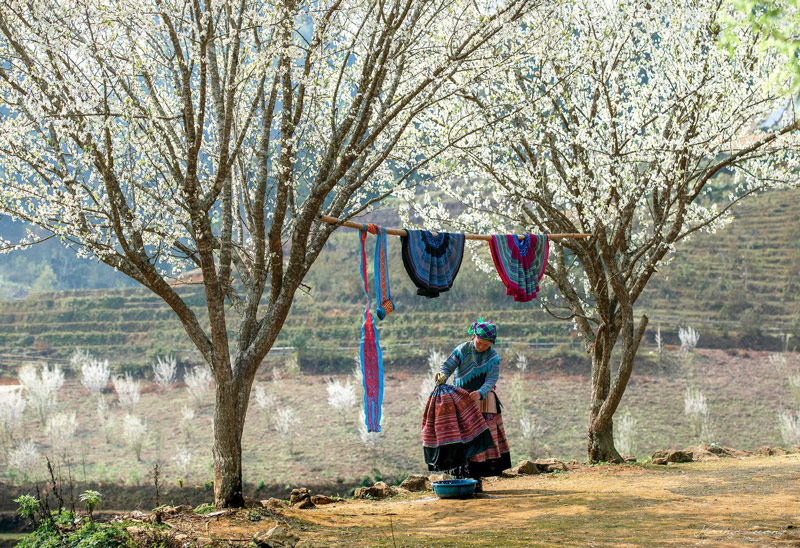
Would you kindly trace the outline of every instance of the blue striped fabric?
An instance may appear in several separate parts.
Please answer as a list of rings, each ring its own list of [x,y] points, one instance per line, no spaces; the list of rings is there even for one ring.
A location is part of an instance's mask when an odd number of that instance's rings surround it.
[[[448,291],[451,287],[460,267],[463,256],[465,239],[463,234],[447,233],[440,232],[434,237],[430,231],[412,230],[406,229],[409,235],[401,237],[402,245],[402,254],[404,266],[409,276],[417,287],[417,295],[429,297],[438,297],[441,292]]]

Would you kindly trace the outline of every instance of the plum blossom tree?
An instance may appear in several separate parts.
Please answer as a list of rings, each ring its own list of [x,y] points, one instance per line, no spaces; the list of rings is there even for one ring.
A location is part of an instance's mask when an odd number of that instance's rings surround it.
[[[44,427],[48,418],[57,406],[57,395],[65,380],[65,376],[61,367],[56,365],[51,367],[44,363],[40,370],[36,364],[29,363],[22,366],[18,372],[19,382],[24,388],[31,404],[36,408],[40,421]]]
[[[170,305],[214,374],[216,399],[213,449],[216,506],[242,506],[241,439],[254,374],[280,332],[296,291],[336,226],[321,223],[319,214],[351,218],[408,181],[418,164],[437,154],[440,145],[420,138],[418,118],[424,111],[499,66],[495,52],[516,29],[515,21],[537,0],[395,0],[251,1],[237,0],[35,0],[23,3],[1,0],[0,5],[0,177],[0,212],[39,227],[39,234],[54,235],[80,255],[92,256],[138,281]],[[187,269],[199,269],[205,296],[202,312],[185,299],[176,286]],[[37,235],[0,245],[7,250],[35,243]],[[237,325],[233,341],[227,336],[232,324]]]
[[[637,326],[633,309],[651,277],[670,259],[676,244],[701,231],[715,232],[731,220],[731,208],[745,197],[770,188],[798,185],[799,122],[791,110],[767,129],[757,126],[785,102],[785,86],[774,82],[774,69],[782,60],[773,50],[759,48],[760,37],[746,25],[735,28],[741,44],[730,53],[717,44],[729,16],[738,17],[726,4],[710,0],[643,2],[582,1],[558,4],[559,13],[546,21],[528,16],[517,37],[530,54],[502,77],[465,92],[465,100],[443,102],[431,115],[441,123],[428,139],[450,140],[454,144],[425,169],[438,188],[463,207],[449,209],[431,192],[424,197],[408,195],[407,214],[425,217],[428,227],[490,233],[590,233],[587,239],[552,240],[546,276],[556,287],[556,297],[539,301],[554,316],[573,322],[591,359],[592,386],[589,406],[588,455],[591,461],[621,461],[613,440],[613,417],[627,385],[648,320],[643,314]],[[487,120],[505,116],[503,124],[475,129]]]
[[[419,114],[499,66],[495,52],[517,28],[514,23],[537,0],[386,0],[261,1],[227,0],[34,0],[26,3],[0,1],[0,163],[0,212],[39,227],[39,234],[54,235],[80,255],[91,256],[135,279],[170,305],[215,375],[214,453],[214,501],[219,506],[242,506],[241,440],[253,377],[280,331],[298,287],[336,226],[321,223],[320,214],[351,218],[408,181],[418,164],[435,155],[440,146],[420,138]],[[199,269],[205,296],[202,312],[184,299],[175,285],[187,269]],[[8,249],[34,243],[39,236],[0,245]],[[233,341],[227,335],[236,324]]]

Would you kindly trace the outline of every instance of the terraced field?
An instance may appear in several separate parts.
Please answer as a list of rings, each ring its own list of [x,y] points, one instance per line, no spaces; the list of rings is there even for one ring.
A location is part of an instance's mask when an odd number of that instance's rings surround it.
[[[739,346],[778,350],[780,334],[792,334],[787,345],[792,348],[800,341],[800,253],[800,190],[786,190],[758,196],[736,210],[736,220],[717,235],[700,234],[679,248],[673,262],[654,277],[638,307],[651,317],[651,340],[659,324],[666,342],[676,342],[677,326],[689,324],[701,331],[700,345],[715,347]],[[70,292],[30,295],[26,300],[3,303],[0,312],[0,354],[46,355],[53,359],[67,357],[75,346],[87,347],[97,354],[120,359],[124,366],[136,367],[158,354],[177,351],[189,361],[194,351],[170,309],[144,289]],[[560,344],[579,346],[569,324],[552,319],[536,305],[515,303],[505,296],[501,282],[479,271],[466,259],[453,289],[436,300],[418,297],[399,260],[399,244],[390,244],[390,274],[397,311],[379,326],[388,360],[402,361],[423,354],[429,345],[447,346],[463,337],[465,328],[477,315],[492,317],[500,326],[502,343],[550,347]],[[353,232],[344,230],[334,236],[307,278],[307,290],[298,294],[277,346],[297,346],[326,369],[348,367],[357,342],[364,306],[362,285],[358,272],[358,241]],[[190,286],[180,290],[204,319],[202,289]],[[546,282],[541,288],[545,294],[553,290]]]

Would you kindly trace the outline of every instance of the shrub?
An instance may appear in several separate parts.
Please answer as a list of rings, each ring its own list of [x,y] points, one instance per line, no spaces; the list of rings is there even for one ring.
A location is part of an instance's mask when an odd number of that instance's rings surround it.
[[[79,498],[81,502],[84,502],[90,520],[94,520],[93,519],[92,515],[94,510],[98,506],[102,499],[102,495],[98,491],[92,490],[87,490],[80,494]]]

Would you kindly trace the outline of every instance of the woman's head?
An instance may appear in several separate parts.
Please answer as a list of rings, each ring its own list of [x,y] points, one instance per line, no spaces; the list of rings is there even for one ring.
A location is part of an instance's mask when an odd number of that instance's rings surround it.
[[[482,352],[486,350],[495,342],[497,334],[496,326],[492,323],[484,320],[483,318],[478,318],[470,327],[468,332],[473,336],[473,341],[478,352]]]

